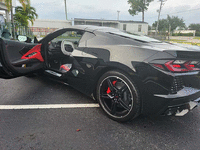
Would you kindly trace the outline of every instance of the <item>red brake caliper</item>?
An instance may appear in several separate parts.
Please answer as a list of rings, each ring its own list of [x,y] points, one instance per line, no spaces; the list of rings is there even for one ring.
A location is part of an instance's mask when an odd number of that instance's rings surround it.
[[[107,94],[111,93],[110,87],[108,87],[107,92]],[[118,80],[114,81],[111,83],[115,86],[117,81]]]

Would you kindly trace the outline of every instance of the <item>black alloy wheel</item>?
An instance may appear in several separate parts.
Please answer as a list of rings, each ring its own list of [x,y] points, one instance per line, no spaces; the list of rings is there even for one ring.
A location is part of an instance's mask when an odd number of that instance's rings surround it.
[[[135,84],[128,76],[123,73],[116,71],[110,71],[106,73],[99,79],[99,81],[97,87],[97,96],[99,103],[101,107],[108,116],[112,119],[116,121],[123,122],[128,121],[135,118],[139,115],[140,109],[140,102],[139,93]]]

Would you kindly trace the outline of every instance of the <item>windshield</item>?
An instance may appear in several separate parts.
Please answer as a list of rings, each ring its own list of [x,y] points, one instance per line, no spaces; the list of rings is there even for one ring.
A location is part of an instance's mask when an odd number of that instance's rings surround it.
[[[136,40],[147,42],[162,42],[160,41],[155,39],[145,36],[134,34],[126,32],[118,31],[120,32],[108,32],[111,34],[118,35],[123,37],[130,38]]]

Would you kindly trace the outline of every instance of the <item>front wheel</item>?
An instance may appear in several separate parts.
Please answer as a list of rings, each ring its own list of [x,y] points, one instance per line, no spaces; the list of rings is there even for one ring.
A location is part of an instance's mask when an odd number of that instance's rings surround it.
[[[117,71],[109,71],[104,74],[99,80],[97,86],[97,98],[101,107],[106,114],[112,119],[116,121],[123,122],[128,121],[135,118],[139,115],[140,111],[140,101],[139,92],[134,82],[125,74],[121,72]]]

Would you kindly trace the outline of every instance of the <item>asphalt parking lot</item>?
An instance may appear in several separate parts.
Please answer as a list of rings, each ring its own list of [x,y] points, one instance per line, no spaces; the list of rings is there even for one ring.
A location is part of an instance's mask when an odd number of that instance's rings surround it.
[[[200,108],[197,108],[185,116],[183,117],[162,117],[154,118],[145,116],[141,116],[131,122],[125,123],[120,123],[113,121],[106,117],[99,107],[93,107],[69,108],[25,109],[0,109],[0,150],[26,150],[30,149],[43,150],[47,149],[60,150],[76,149],[85,150],[103,150],[112,149],[116,150],[141,149],[141,150],[156,149],[161,150],[166,149],[197,150],[200,146]],[[35,77],[31,78],[22,77],[10,80],[6,80],[0,79],[0,106],[20,106],[47,105],[51,104],[53,106],[60,104],[96,104],[93,100],[70,87],[50,80],[43,77]]]

